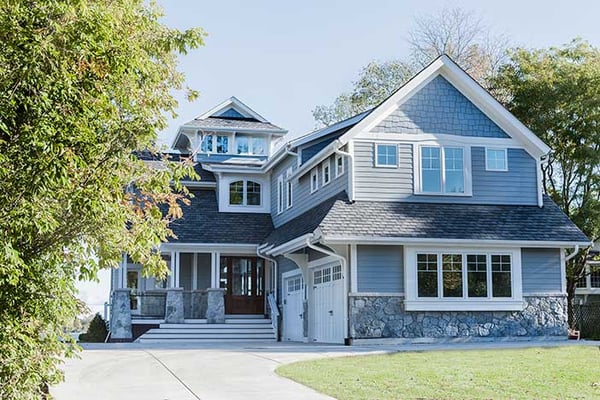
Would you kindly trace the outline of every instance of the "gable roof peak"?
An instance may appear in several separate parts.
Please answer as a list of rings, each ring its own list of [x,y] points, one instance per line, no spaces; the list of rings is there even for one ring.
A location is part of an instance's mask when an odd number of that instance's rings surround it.
[[[226,100],[204,113],[199,116],[195,118],[196,120],[205,119],[211,117],[218,117],[229,109],[233,109],[244,118],[253,119],[259,122],[265,123],[270,122],[259,114],[236,97],[232,96]]]

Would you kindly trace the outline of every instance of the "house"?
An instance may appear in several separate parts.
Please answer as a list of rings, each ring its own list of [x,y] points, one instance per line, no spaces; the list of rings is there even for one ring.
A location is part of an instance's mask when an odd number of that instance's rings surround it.
[[[447,56],[440,56],[376,108],[293,140],[285,140],[285,131],[272,124],[234,97],[180,128],[172,148],[185,155],[195,150],[202,181],[189,184],[195,197],[173,229],[178,238],[160,247],[172,270],[168,283],[141,278],[139,266],[129,264],[126,256],[113,277],[113,338],[131,339],[130,325],[151,328],[139,340],[241,339],[250,337],[327,343],[531,337],[566,337],[567,327],[565,277],[566,250],[589,245],[589,240],[542,191],[540,167],[550,149]],[[245,325],[254,327],[243,332],[224,328]]]

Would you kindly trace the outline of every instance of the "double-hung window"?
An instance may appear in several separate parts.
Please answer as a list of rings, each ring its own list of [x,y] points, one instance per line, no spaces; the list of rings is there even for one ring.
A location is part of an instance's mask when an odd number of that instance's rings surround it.
[[[310,178],[310,192],[313,193],[317,191],[318,189],[318,169],[315,167],[312,171],[311,169]]]
[[[341,155],[337,154],[335,158],[335,177],[337,178],[342,175],[344,174],[344,159]]]
[[[393,144],[375,144],[375,167],[398,167],[398,149],[397,145]]]
[[[225,135],[218,135],[216,141],[216,153],[223,154],[225,154],[229,152],[229,137]]]
[[[237,150],[237,154],[244,155],[266,155],[266,139],[262,137],[255,136],[243,134],[237,134],[235,138],[236,146]]]
[[[213,144],[214,136],[212,135],[206,135],[202,137],[200,148],[200,149],[202,153],[212,153],[213,151]]]
[[[293,205],[293,191],[292,168],[288,168],[286,172],[286,208],[290,209]]]
[[[424,194],[465,194],[468,192],[466,182],[467,175],[465,149],[461,147],[455,147],[447,146],[443,147],[437,146],[420,146],[420,184],[418,192]]]
[[[330,183],[331,179],[330,159],[326,159],[321,166],[322,174],[322,185],[324,186]]]
[[[520,249],[515,249],[482,251],[478,249],[468,250],[407,248],[408,261],[407,276],[407,310],[513,310],[522,309],[522,297],[520,263]]]

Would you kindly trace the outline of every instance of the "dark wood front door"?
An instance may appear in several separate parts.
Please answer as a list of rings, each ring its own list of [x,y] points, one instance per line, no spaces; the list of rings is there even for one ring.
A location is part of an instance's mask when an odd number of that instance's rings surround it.
[[[225,300],[225,310],[226,314],[264,314],[264,264],[262,259],[255,257],[235,257],[225,256],[220,258],[220,287],[226,289]]]

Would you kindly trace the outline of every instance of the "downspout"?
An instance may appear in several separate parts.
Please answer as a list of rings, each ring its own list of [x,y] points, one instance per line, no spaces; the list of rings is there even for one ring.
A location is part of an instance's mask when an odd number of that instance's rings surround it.
[[[354,189],[355,185],[354,180],[354,155],[350,152],[346,152],[339,149],[342,147],[342,143],[337,138],[336,143],[339,147],[333,151],[337,154],[348,157],[349,161],[348,170],[349,179],[348,188],[348,194],[350,202],[354,202],[355,200]],[[351,145],[349,142],[349,146]]]
[[[573,252],[566,257],[565,258],[565,263],[572,259],[573,258],[578,254],[580,249],[580,245],[576,244],[578,245],[575,245]]]
[[[344,277],[348,277],[348,268],[346,258],[333,252],[328,250],[321,247],[316,246],[311,243],[311,238],[316,237],[313,233],[310,238],[306,238],[306,246],[314,250],[335,258],[339,259],[344,273]],[[347,293],[345,293],[344,300],[344,328],[345,338],[349,337],[348,324],[349,326],[348,315],[348,298]]]
[[[292,152],[290,149],[289,143],[285,145],[285,150],[286,154],[296,157],[297,157],[297,163],[298,167],[300,163],[299,160],[299,154],[296,152]]]
[[[257,256],[265,259],[272,262],[273,266],[274,284],[274,296],[275,300],[277,300],[278,278],[278,263],[275,259],[270,257],[263,253],[261,253],[261,246],[257,247],[256,252]]]

